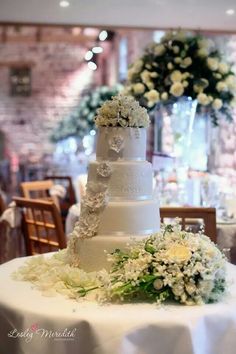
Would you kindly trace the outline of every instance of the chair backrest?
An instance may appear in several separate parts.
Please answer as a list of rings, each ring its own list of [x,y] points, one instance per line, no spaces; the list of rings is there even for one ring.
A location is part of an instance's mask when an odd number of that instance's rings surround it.
[[[41,199],[51,201],[53,201],[59,209],[59,202],[57,197],[55,196],[51,197],[49,192],[51,188],[52,188],[54,184],[52,180],[43,180],[41,181],[35,181],[23,182],[20,184],[22,196],[25,198],[32,199]]]
[[[217,236],[216,225],[216,212],[215,208],[190,207],[160,207],[160,217],[162,223],[166,219],[173,219],[177,217],[180,219],[180,223],[183,229],[189,228],[193,230],[199,231],[199,227],[203,224],[204,228],[204,233],[208,236],[216,243]]]
[[[31,255],[38,254],[55,251],[66,247],[66,238],[63,229],[61,218],[58,209],[55,204],[51,201],[14,197],[13,199],[18,207],[22,209],[22,225],[23,233],[25,238],[27,255]]]

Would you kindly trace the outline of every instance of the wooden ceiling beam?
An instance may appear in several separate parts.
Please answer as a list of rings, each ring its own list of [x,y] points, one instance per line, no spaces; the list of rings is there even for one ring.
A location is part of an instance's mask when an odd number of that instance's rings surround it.
[[[31,67],[35,65],[35,62],[33,61],[22,61],[24,60],[20,61],[21,60],[17,61],[14,61],[7,60],[3,61],[0,61],[0,67],[12,67],[16,68],[23,67],[28,66],[26,67]]]

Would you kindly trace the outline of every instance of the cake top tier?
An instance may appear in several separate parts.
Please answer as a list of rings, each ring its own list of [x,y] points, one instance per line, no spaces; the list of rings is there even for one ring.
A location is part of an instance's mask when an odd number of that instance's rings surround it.
[[[118,95],[113,97],[105,102],[98,111],[95,121],[97,127],[120,127],[124,128],[131,127],[141,128],[145,128],[149,126],[150,121],[149,117],[145,108],[141,107],[137,101],[131,96]]]
[[[119,160],[146,160],[146,128],[136,128],[108,127],[99,127],[97,136],[96,155],[97,161],[106,160],[114,161]]]

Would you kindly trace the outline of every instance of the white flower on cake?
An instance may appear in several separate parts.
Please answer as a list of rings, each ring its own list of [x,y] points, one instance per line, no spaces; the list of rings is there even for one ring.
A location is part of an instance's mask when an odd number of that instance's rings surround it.
[[[96,210],[102,208],[106,205],[107,201],[107,186],[101,183],[97,183],[89,182],[87,186],[86,194],[83,200],[83,206],[84,206],[92,210]]]
[[[141,128],[144,127],[148,127],[150,121],[149,117],[145,108],[141,107],[137,101],[131,96],[117,95],[119,96],[115,96],[110,100],[106,101],[97,112],[97,116],[95,118],[95,123],[98,127],[101,126],[114,127],[118,126],[125,127],[137,127]]]
[[[82,213],[78,224],[79,230],[79,237],[82,238],[89,238],[94,237],[97,233],[99,225],[100,219],[98,214],[85,211],[86,212]]]
[[[107,161],[99,163],[99,165],[97,169],[97,171],[98,175],[99,175],[105,178],[110,177],[112,173],[112,167],[110,162]]]
[[[114,135],[109,141],[109,148],[117,153],[118,153],[123,149],[124,145],[124,137],[119,135]]]

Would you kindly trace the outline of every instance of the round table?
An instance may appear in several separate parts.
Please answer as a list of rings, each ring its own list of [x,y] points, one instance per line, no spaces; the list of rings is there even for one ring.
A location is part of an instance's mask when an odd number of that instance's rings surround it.
[[[177,354],[234,354],[236,345],[236,267],[228,263],[228,275],[230,282],[230,293],[221,303],[202,306],[163,305],[159,307],[154,304],[145,303],[116,305],[101,305],[83,300],[79,302],[64,298],[59,295],[55,297],[45,297],[28,282],[15,281],[11,277],[12,272],[24,263],[25,258],[18,258],[0,266],[0,354],[31,354],[35,353],[50,354],[74,353],[83,354]]]

